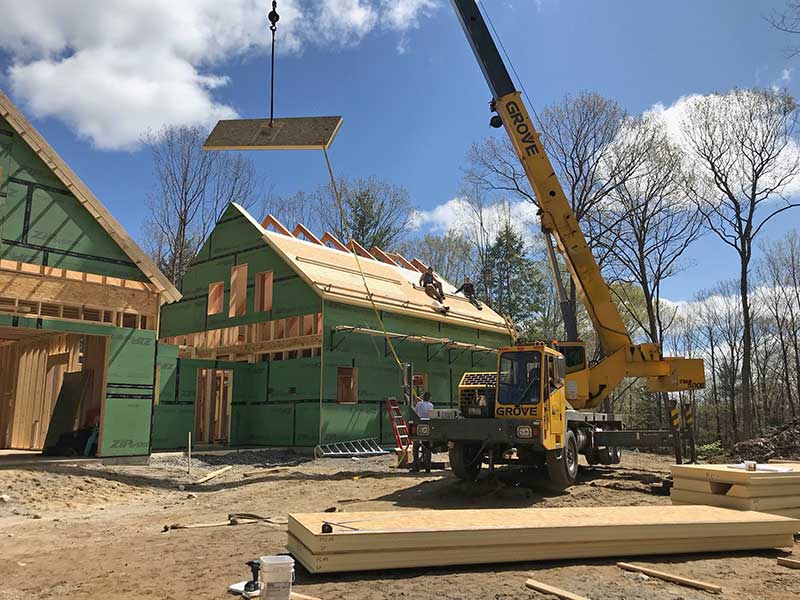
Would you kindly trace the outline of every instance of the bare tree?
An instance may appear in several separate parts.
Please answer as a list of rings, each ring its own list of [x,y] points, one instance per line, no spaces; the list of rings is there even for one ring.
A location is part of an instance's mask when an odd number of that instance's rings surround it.
[[[472,246],[462,232],[452,230],[443,235],[426,234],[420,238],[409,240],[400,245],[399,250],[408,259],[415,257],[427,265],[432,265],[438,274],[450,282],[456,285],[466,276],[473,276]]]
[[[774,28],[782,32],[796,35],[800,33],[800,0],[787,0],[783,11],[774,11],[767,19]],[[800,48],[794,46],[786,49],[786,54],[790,57],[797,56],[800,52]]]
[[[631,142],[645,147],[645,158],[633,176],[623,180],[613,189],[599,214],[604,222],[610,224],[607,235],[597,238],[596,244],[607,248],[610,256],[607,262],[616,279],[637,285],[643,295],[646,321],[641,321],[635,312],[630,313],[652,343],[662,345],[665,324],[662,314],[661,289],[664,281],[680,272],[686,265],[680,260],[687,248],[700,235],[702,222],[697,212],[686,197],[686,185],[688,178],[683,152],[669,137],[663,122],[654,115],[632,123],[612,149],[612,154],[630,152],[625,146]],[[626,293],[632,286],[613,286],[612,291]],[[620,296],[624,307],[630,304],[627,298]]]
[[[693,189],[693,198],[708,227],[726,244],[736,251],[740,262],[740,295],[743,323],[742,384],[742,432],[747,439],[753,435],[753,408],[751,390],[752,351],[749,273],[753,242],[769,220],[798,204],[785,198],[783,194],[789,184],[800,175],[800,159],[794,139],[796,103],[786,91],[752,89],[748,90],[735,90],[724,95],[715,94],[690,100],[681,126],[696,167]]]
[[[303,224],[312,231],[318,230],[322,228],[319,217],[320,213],[317,195],[303,191],[299,191],[290,196],[277,196],[271,195],[265,198],[262,208],[264,214],[271,214],[291,230],[298,224]]]
[[[381,181],[374,177],[342,179],[336,183],[342,201],[343,215],[330,184],[319,187],[310,195],[319,210],[320,225],[342,240],[354,239],[367,248],[378,246],[385,250],[391,249],[403,239],[412,221],[414,211],[410,203],[408,191],[404,187]]]
[[[627,152],[611,152],[612,145],[629,119],[624,110],[614,101],[590,92],[583,92],[575,96],[567,96],[556,104],[547,107],[538,114],[542,139],[578,221],[583,228],[590,246],[595,248],[594,240],[605,234],[606,226],[591,217],[598,206],[615,187],[632,176],[643,160],[643,148],[640,144],[630,143],[626,145]],[[537,203],[524,172],[509,142],[490,138],[473,146],[467,156],[466,178],[472,184],[484,190],[511,192],[529,201]],[[572,314],[576,315],[577,293],[574,282],[570,281],[569,296]]]
[[[253,203],[256,184],[256,173],[252,161],[237,153],[204,152],[201,147],[206,134],[199,127],[165,127],[159,131],[146,134],[142,141],[151,154],[158,189],[145,200],[149,213],[144,224],[148,234],[145,245],[165,275],[174,283],[181,278],[193,260],[215,223],[230,202],[236,202],[246,207]]]

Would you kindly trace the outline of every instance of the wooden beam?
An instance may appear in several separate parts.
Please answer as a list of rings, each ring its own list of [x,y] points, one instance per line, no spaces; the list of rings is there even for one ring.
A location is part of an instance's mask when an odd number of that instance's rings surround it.
[[[364,247],[355,240],[351,240],[348,245],[349,249],[355,252],[359,255],[365,258],[372,260],[376,260],[376,258],[369,253]]]
[[[324,245],[320,239],[316,237],[313,233],[302,224],[298,223],[295,228],[293,232],[294,237],[298,237],[298,234],[302,234],[307,240],[313,243],[320,245]]]
[[[418,259],[414,258],[411,262],[414,266],[419,272],[424,272],[427,270],[428,266],[423,263]]]
[[[397,262],[390,257],[390,256],[377,246],[373,246],[370,250],[370,253],[381,261],[394,266],[399,266]]]
[[[777,557],[777,565],[783,566],[794,569],[800,569],[800,560],[795,559],[791,558]]]
[[[9,297],[27,301],[60,304],[84,305],[100,309],[126,310],[154,317],[153,293],[149,291],[103,285],[99,283],[81,282],[70,279],[54,278],[26,273],[0,270],[0,297]]]
[[[396,253],[391,253],[391,257],[399,263],[403,267],[409,270],[419,272],[416,266],[399,253],[395,252]]]
[[[239,354],[263,354],[273,352],[285,352],[312,348],[321,347],[322,343],[322,334],[284,338],[259,342],[220,346],[218,347],[200,347],[196,348],[198,358],[203,358],[211,354],[216,354],[218,355],[232,353]]]
[[[351,251],[339,240],[331,233],[326,231],[321,240],[323,243],[323,245],[331,244],[335,249],[348,253]]]
[[[526,587],[541,593],[554,596],[562,600],[589,600],[588,598],[584,597],[532,579],[528,579],[525,583]]]
[[[294,237],[291,231],[288,230],[277,218],[270,214],[269,214],[261,221],[261,225],[264,229],[268,229],[271,225],[278,233],[285,235],[289,237]]]
[[[648,576],[660,579],[688,587],[698,589],[717,594],[722,593],[722,587],[717,585],[695,580],[653,569],[624,562],[618,562],[617,566],[623,570],[642,573]]]

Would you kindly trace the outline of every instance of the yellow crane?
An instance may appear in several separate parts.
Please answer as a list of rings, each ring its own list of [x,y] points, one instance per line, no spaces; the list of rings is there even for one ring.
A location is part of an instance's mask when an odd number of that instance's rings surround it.
[[[546,465],[551,481],[563,487],[573,484],[577,475],[579,454],[584,454],[590,462],[619,463],[619,446],[649,447],[670,444],[671,431],[624,431],[622,423],[607,414],[594,411],[626,377],[646,378],[650,392],[670,392],[696,389],[704,387],[703,360],[663,356],[658,344],[633,342],[551,164],[519,92],[513,82],[475,0],[451,1],[492,93],[492,126],[505,128],[538,201],[543,232],[553,237],[597,334],[603,358],[594,364],[588,364],[585,344],[581,341],[558,342],[553,348],[543,343],[499,349],[497,373],[465,373],[459,387],[459,417],[435,418],[415,423],[415,440],[436,444],[448,443],[453,472],[462,479],[475,479],[483,463],[517,462]]]

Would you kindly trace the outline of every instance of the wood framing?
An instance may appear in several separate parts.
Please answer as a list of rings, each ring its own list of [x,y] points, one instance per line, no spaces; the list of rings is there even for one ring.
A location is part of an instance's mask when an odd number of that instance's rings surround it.
[[[281,234],[290,237],[294,237],[291,231],[288,230],[277,218],[270,214],[269,214],[262,220],[261,225],[264,229],[268,229],[271,227],[276,231]]]
[[[322,241],[318,238],[309,230],[302,224],[298,223],[295,228],[293,232],[294,237],[299,237],[301,234],[307,240],[313,243],[320,245],[324,245]]]

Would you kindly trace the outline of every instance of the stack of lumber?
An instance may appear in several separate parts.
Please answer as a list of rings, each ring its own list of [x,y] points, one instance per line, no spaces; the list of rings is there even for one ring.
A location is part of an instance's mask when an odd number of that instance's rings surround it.
[[[287,549],[312,573],[357,571],[430,566],[496,563],[577,558],[646,555],[791,547],[798,522],[786,517],[754,512],[743,512],[715,507],[651,506],[529,509],[429,510],[362,513],[314,513],[289,515]]]
[[[800,463],[782,463],[780,464],[758,465],[757,471],[747,471],[734,465],[676,465],[672,467],[673,487],[671,491],[671,500],[674,505],[708,505],[740,510],[766,512],[800,519]]]

